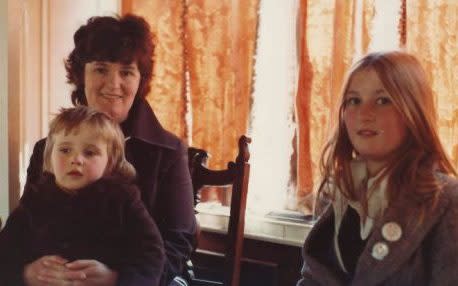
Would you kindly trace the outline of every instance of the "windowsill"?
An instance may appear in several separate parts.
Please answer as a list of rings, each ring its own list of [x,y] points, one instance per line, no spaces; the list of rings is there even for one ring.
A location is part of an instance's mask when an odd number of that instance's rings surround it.
[[[247,210],[245,224],[245,231],[244,236],[247,238],[293,246],[302,247],[306,236],[309,232],[313,224],[306,222],[293,222],[276,219],[250,213]],[[229,207],[207,203],[201,203],[196,208],[198,212],[197,217],[201,230],[218,233],[227,233],[227,229],[229,218]]]

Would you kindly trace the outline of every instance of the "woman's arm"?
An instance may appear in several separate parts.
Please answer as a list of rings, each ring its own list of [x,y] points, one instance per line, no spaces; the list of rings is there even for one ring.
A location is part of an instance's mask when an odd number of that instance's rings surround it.
[[[296,285],[297,286],[320,286],[320,284],[313,279],[311,273],[310,274],[310,269],[307,264],[305,260],[303,261],[303,265],[301,269],[301,278]]]
[[[128,201],[125,205],[122,218],[123,222],[123,237],[120,241],[120,248],[123,249],[118,258],[119,270],[118,286],[124,286],[135,285],[142,286],[159,285],[163,271],[165,260],[165,254],[164,245],[159,231],[155,223],[146,209],[140,198],[140,192],[137,188],[132,186],[129,190],[125,190],[129,195]]]
[[[46,142],[46,138],[39,140],[34,146],[33,152],[30,158],[29,163],[27,170],[26,186],[24,192],[27,192],[27,186],[32,183],[36,183],[42,174],[43,172],[43,154]]]
[[[163,175],[158,187],[158,196],[156,200],[158,208],[152,211],[157,215],[153,215],[161,231],[166,253],[166,260],[163,277],[163,281],[169,281],[178,275],[181,275],[185,270],[186,261],[189,259],[195,245],[196,221],[194,210],[193,194],[191,178],[189,173],[187,147],[181,142],[177,149],[173,154],[172,162]]]

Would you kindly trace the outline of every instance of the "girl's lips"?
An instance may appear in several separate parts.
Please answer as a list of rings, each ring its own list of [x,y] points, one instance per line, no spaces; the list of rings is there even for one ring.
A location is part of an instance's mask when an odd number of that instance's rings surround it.
[[[67,175],[74,176],[82,176],[82,173],[78,171],[71,171],[67,173],[69,174]]]
[[[379,132],[372,130],[366,129],[362,129],[364,130],[358,130],[357,133],[358,135],[363,136],[374,136],[379,134]]]

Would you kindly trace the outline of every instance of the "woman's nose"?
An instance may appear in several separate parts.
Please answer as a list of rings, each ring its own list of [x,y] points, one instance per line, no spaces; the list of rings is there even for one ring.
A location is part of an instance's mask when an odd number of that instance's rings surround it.
[[[117,88],[119,87],[121,82],[121,78],[117,71],[110,71],[107,78],[107,85],[111,88]]]

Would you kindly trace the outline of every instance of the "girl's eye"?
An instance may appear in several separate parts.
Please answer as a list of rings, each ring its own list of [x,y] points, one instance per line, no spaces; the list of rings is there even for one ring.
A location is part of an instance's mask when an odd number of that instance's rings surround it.
[[[70,153],[70,148],[66,147],[62,147],[58,149],[59,152],[63,154],[67,154]]]
[[[98,154],[98,152],[93,150],[85,150],[84,153],[85,156],[88,157],[92,157]]]
[[[379,105],[384,105],[389,104],[391,103],[391,99],[387,97],[381,97],[377,99],[376,102]]]
[[[351,97],[349,98],[345,101],[345,105],[348,106],[357,105],[361,103],[361,99],[356,97]]]

